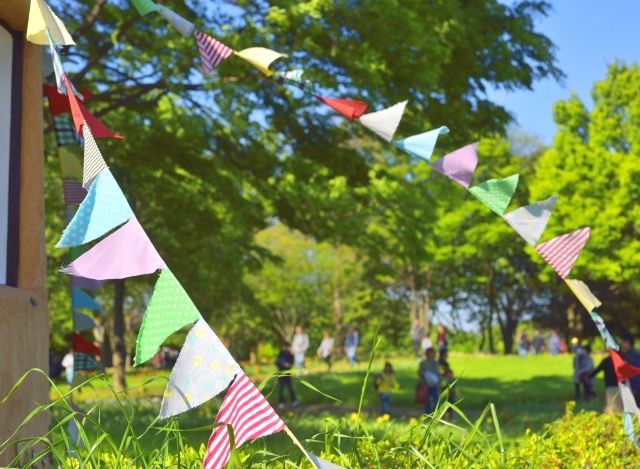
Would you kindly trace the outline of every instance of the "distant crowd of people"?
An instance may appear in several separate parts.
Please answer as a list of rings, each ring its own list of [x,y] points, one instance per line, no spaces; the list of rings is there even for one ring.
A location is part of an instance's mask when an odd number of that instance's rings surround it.
[[[535,330],[533,336],[530,341],[528,334],[525,331],[520,334],[518,346],[518,354],[521,356],[525,356],[531,354],[541,354],[547,352],[552,355],[556,355],[568,352],[568,348],[565,340],[560,337],[555,330],[551,330],[547,338],[544,337],[539,330]]]
[[[433,412],[442,393],[447,392],[447,399],[452,401],[454,397],[452,386],[454,375],[448,361],[447,336],[443,326],[438,326],[435,348],[419,321],[415,321],[411,330],[412,347],[417,357],[422,358],[419,363],[415,402],[424,406],[425,413]],[[290,341],[284,341],[275,361],[278,372],[278,407],[283,408],[288,400],[292,408],[299,405],[292,381],[292,373],[300,374],[305,372],[305,362],[311,343],[308,335],[302,326],[297,325]],[[393,366],[390,362],[386,362],[382,371],[374,376],[373,385],[379,395],[382,414],[391,414],[391,395],[401,387],[395,377]],[[353,325],[348,324],[344,335],[343,350],[348,364],[352,368],[357,362],[357,352],[360,341],[359,333]],[[324,331],[322,339],[316,351],[317,357],[326,363],[328,372],[332,369],[335,346],[335,340],[330,331]]]

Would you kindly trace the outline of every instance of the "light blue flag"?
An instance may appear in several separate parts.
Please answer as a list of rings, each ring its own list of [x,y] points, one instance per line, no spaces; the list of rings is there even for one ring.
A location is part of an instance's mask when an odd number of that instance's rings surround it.
[[[73,314],[73,331],[78,332],[94,328],[96,324],[92,318],[80,312],[74,311]]]
[[[423,159],[428,162],[430,159],[435,147],[439,135],[446,135],[450,130],[445,126],[438,127],[439,128],[400,140],[396,140],[392,142],[395,146],[412,156]]]
[[[160,413],[160,418],[165,418],[179,414],[195,407],[209,400],[226,389],[236,374],[240,373],[241,369],[208,324],[201,318],[195,324],[187,336],[183,347],[173,369],[165,391]]]
[[[72,305],[72,309],[76,310],[80,308],[84,308],[95,311],[103,312],[101,305],[97,303],[94,299],[82,290],[78,288],[71,288]]]
[[[134,216],[132,211],[122,191],[109,170],[105,168],[94,180],[90,187],[87,195],[79,207],[73,218],[65,229],[61,238],[55,247],[70,247],[85,244],[96,239],[125,222]]]

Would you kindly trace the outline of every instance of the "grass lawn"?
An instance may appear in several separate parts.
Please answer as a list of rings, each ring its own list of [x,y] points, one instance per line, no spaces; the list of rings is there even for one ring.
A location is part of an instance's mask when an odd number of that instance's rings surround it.
[[[573,398],[572,356],[495,356],[451,354],[450,362],[458,379],[456,396],[460,407],[470,419],[477,417],[488,403],[495,403],[505,440],[512,443],[522,437],[526,429],[540,432],[545,424],[563,415],[565,403]],[[331,373],[326,373],[324,364],[310,363],[310,371],[294,383],[302,405],[296,409],[287,409],[279,412],[299,438],[308,439],[322,431],[325,424],[333,419],[350,414],[357,410],[367,363],[362,363],[352,370],[344,363],[337,363]],[[413,403],[418,360],[406,357],[387,358],[393,363],[401,389],[392,396],[393,418],[390,422],[376,422],[378,415],[378,398],[370,381],[367,385],[363,409],[366,417],[371,421],[372,433],[401,432],[409,420],[420,415],[422,409]],[[169,371],[144,370],[128,374],[129,395],[133,404],[135,426],[142,431],[158,413],[161,397]],[[74,398],[83,408],[100,401],[105,426],[117,439],[126,422],[105,379],[94,383]],[[181,428],[195,430],[183,432],[185,438],[196,447],[206,442],[219,402],[215,400],[178,417]],[[598,378],[594,386],[599,398],[589,403],[579,403],[578,408],[599,409],[603,407],[602,395],[604,391],[602,380]],[[267,447],[273,451],[285,450],[291,446],[290,442],[283,434],[268,438]],[[247,366],[246,371],[253,378],[265,380],[274,369],[270,366]],[[272,378],[265,383],[264,391],[272,402],[276,402],[276,383]],[[153,445],[162,437],[156,432],[149,432],[140,444]],[[304,382],[341,401],[335,401],[306,386]],[[373,372],[380,371],[383,363],[382,359],[374,361]],[[314,443],[309,443],[310,449],[314,450]],[[593,357],[597,364],[601,357]]]

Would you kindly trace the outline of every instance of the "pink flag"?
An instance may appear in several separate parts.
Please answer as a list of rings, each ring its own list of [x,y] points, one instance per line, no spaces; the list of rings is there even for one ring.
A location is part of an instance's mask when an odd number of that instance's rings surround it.
[[[211,74],[213,71],[221,62],[232,54],[233,50],[222,43],[202,32],[196,31],[195,36],[201,59],[203,69],[206,74]]]
[[[568,275],[590,235],[590,228],[586,227],[564,235],[559,236],[536,246],[536,249],[558,274],[563,279]]]
[[[478,161],[476,152],[477,142],[461,148],[445,156],[431,165],[437,171],[445,175],[462,185],[463,187],[468,188],[470,184]]]
[[[96,280],[118,279],[153,273],[157,270],[167,268],[136,218],[132,218],[120,228],[99,242],[95,246],[75,260],[68,266],[60,270],[65,273]]]
[[[229,459],[231,451],[227,425],[232,426],[235,442],[235,447],[240,447],[243,443],[284,430],[285,424],[275,412],[271,406],[254,384],[241,372],[230,387],[219,410],[215,422],[227,424],[215,427],[208,441],[203,464],[204,469],[222,469]]]

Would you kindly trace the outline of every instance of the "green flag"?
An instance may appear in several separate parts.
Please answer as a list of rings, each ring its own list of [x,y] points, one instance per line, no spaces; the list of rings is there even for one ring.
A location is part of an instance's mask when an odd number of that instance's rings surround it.
[[[144,315],[137,339],[134,365],[137,366],[153,357],[166,338],[177,330],[198,320],[201,316],[186,292],[169,269],[163,269],[155,286],[154,291]]]
[[[158,11],[159,9],[158,5],[151,0],[131,0],[138,13],[143,16],[149,13],[154,11]]]
[[[469,190],[474,196],[486,205],[493,211],[499,215],[502,216],[510,202],[518,184],[519,174],[514,175],[501,179],[490,179],[476,186],[469,187]]]

